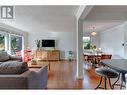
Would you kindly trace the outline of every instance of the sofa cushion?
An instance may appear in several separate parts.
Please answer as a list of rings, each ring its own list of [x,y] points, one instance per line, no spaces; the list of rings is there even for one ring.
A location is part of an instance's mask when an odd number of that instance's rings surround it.
[[[3,62],[0,62],[1,65]]]
[[[11,61],[5,61],[7,62],[2,62],[4,63],[0,64],[0,74],[20,74],[28,70],[28,68],[27,64],[23,62]]]
[[[22,57],[20,56],[11,56],[10,54],[9,58],[10,56],[10,60],[11,60],[20,61],[18,62],[22,61]]]
[[[6,61],[10,59],[9,54],[8,56],[7,52],[0,52],[0,62],[2,62]]]

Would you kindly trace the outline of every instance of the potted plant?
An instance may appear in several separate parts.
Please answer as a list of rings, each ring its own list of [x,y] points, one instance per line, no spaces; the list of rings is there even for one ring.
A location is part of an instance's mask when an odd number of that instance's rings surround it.
[[[40,43],[41,41],[40,40],[36,40],[37,51],[38,50],[40,49]]]
[[[32,65],[36,65],[37,63],[38,62],[34,59],[32,59],[31,62]]]

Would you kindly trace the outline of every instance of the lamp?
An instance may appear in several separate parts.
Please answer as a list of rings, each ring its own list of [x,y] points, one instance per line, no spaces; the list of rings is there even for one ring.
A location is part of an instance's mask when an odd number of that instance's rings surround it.
[[[91,35],[94,36],[97,34],[94,30],[95,30],[95,27],[93,27],[93,33],[92,31]]]

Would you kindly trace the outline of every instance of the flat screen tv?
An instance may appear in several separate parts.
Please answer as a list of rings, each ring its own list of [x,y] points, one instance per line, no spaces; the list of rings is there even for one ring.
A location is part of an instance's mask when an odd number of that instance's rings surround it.
[[[55,47],[55,40],[54,40],[44,39],[46,40],[42,40],[42,47]]]

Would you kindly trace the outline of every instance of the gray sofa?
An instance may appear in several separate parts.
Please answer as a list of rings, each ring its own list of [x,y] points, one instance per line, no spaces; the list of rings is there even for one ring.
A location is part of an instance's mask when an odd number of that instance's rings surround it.
[[[30,71],[26,63],[22,62],[19,62],[19,59],[21,58],[17,57],[17,58],[13,56],[12,59],[6,52],[2,52],[1,54],[0,52],[0,89],[45,89],[47,86],[48,74],[48,70],[47,66],[45,66],[37,70],[32,71],[31,69]],[[9,57],[9,58],[7,57],[8,55]]]
[[[45,89],[47,86],[48,74],[47,70],[47,66],[43,68],[39,68],[41,69],[37,71],[32,71],[28,70],[25,72],[21,74],[17,74],[9,75],[10,74],[6,75],[0,75],[0,89]]]

